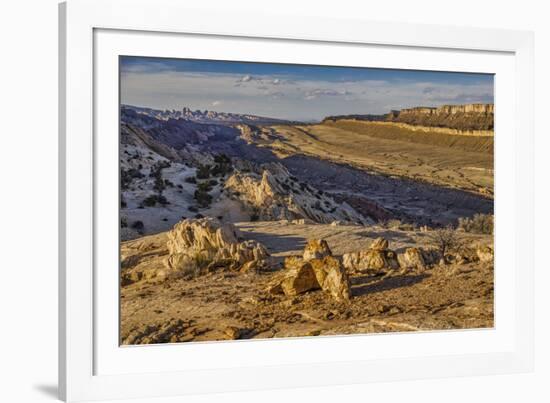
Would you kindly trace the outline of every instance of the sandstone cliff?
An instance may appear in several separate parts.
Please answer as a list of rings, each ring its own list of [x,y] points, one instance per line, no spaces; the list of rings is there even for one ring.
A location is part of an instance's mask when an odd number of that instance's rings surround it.
[[[467,104],[465,105],[445,105],[436,108],[432,107],[418,107],[393,111],[387,115],[387,121],[420,126],[435,127],[442,127],[460,130],[493,130],[494,124],[494,104]]]
[[[492,131],[494,127],[494,104],[464,104],[462,105],[445,105],[438,107],[416,107],[399,110],[394,110],[384,115],[359,114],[351,115],[330,116],[325,118],[322,123],[326,123],[335,122],[341,120],[354,120],[374,122],[390,122],[426,128],[437,128],[452,129],[445,134],[462,134],[459,132],[467,132],[472,135],[474,131],[481,131],[485,132]]]

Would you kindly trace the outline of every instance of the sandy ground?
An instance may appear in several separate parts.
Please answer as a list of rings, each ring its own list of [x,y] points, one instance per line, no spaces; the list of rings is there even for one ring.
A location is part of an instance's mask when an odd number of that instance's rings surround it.
[[[310,292],[294,297],[266,294],[265,285],[278,273],[269,271],[258,273],[217,272],[191,279],[184,279],[173,276],[163,280],[152,278],[121,287],[121,344],[205,341],[218,340],[386,332],[486,328],[493,326],[493,267],[489,264],[473,264],[437,266],[422,272],[395,273],[387,277],[356,275],[351,276],[353,298],[349,303],[336,302],[321,291]],[[378,227],[314,225],[296,225],[280,222],[238,223],[245,238],[260,240],[276,258],[300,252],[307,238],[325,238],[336,255],[366,247],[375,237],[384,236],[390,241],[390,249],[398,251],[408,246],[422,246],[428,243],[425,233],[385,229]],[[152,272],[164,270],[163,260],[166,256],[166,234],[162,233],[122,243],[122,255],[125,262],[123,273],[145,267]],[[492,242],[490,236],[472,236],[463,234],[470,246],[476,243],[488,244]]]
[[[277,126],[273,127],[279,137],[273,142],[262,142],[260,146],[272,148],[282,157],[297,154],[303,154],[341,163],[346,163],[359,168],[378,172],[389,175],[419,180],[441,186],[465,190],[489,196],[493,194],[493,138],[481,137],[454,136],[437,133],[424,134],[397,127],[389,127],[367,122],[343,122],[305,126]]]

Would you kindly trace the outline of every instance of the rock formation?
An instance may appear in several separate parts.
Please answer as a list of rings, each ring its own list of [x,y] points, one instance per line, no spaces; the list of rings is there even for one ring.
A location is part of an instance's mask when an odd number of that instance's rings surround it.
[[[478,257],[480,262],[486,263],[490,263],[493,262],[494,258],[494,251],[491,247],[487,246],[480,246],[476,248],[476,252],[477,256]]]
[[[309,262],[315,274],[318,283],[323,291],[324,291],[338,301],[348,301],[351,297],[351,289],[348,274],[340,261],[332,256],[326,256],[321,259],[314,259]]]
[[[326,241],[313,240],[309,242],[304,252],[304,256],[309,256],[308,260],[302,258],[298,256],[286,257],[284,264],[284,270],[279,277],[274,280],[268,287],[267,291],[274,294],[284,294],[288,296],[294,296],[309,291],[321,289],[337,301],[348,301],[351,297],[351,288],[348,275],[340,260],[332,256],[330,250]],[[310,255],[308,251],[314,251]]]
[[[312,290],[319,289],[320,287],[311,264],[307,262],[302,262],[301,264],[297,264],[287,269],[281,283],[282,290],[286,296],[291,296],[303,293]]]
[[[426,268],[426,264],[421,249],[415,247],[411,247],[406,249],[403,253],[398,254],[397,257],[399,264],[401,268],[409,268],[422,270]]]
[[[348,223],[367,224],[372,222],[360,214],[346,203],[338,203],[328,194],[314,188],[308,184],[300,182],[288,172],[284,166],[278,163],[268,163],[260,166],[250,167],[245,170],[237,170],[225,183],[226,192],[233,198],[238,199],[250,212],[253,219],[266,221],[279,220],[294,220],[307,219],[319,223],[330,223],[334,221],[339,221]]]
[[[332,256],[332,253],[329,247],[327,242],[324,240],[312,239],[314,240],[309,240],[304,250],[303,255],[303,260],[308,261],[314,259],[320,259],[326,256]]]
[[[388,241],[382,238],[377,238],[372,243],[368,249],[362,251],[347,253],[342,256],[343,265],[346,269],[352,272],[358,272],[372,271],[379,272],[385,270],[395,269],[399,268],[399,264],[397,260],[396,253],[388,249],[389,243]]]
[[[219,267],[227,267],[233,269],[240,268],[247,263],[250,267],[252,262],[261,262],[268,257],[267,251],[263,245],[255,241],[249,241],[239,242],[237,231],[232,224],[221,224],[218,220],[211,218],[203,218],[199,219],[187,219],[179,222],[167,233],[168,239],[167,246],[169,254],[166,260],[166,266],[172,270],[182,271],[204,269],[211,269]]]

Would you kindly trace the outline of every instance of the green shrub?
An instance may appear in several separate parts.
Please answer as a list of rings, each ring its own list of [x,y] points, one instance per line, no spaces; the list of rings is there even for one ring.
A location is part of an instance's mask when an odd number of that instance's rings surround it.
[[[210,176],[210,166],[208,165],[200,165],[197,170],[196,175],[197,179],[208,179]]]
[[[201,189],[197,189],[194,194],[194,197],[197,202],[198,206],[202,208],[208,208],[212,201],[212,196],[206,191]]]
[[[488,234],[492,235],[494,228],[494,217],[493,215],[477,213],[472,218],[466,217],[458,219],[458,227],[468,233]]]
[[[214,157],[215,166],[211,170],[211,174],[214,176],[223,176],[232,172],[233,168],[230,158],[224,154],[219,154]]]
[[[147,198],[143,200],[143,205],[149,207],[154,207],[157,203],[162,205],[166,205],[169,204],[169,203],[165,196],[164,196],[160,194],[158,195],[151,195],[147,197]]]
[[[152,207],[156,205],[157,199],[156,195],[151,195],[149,196],[143,200],[143,205],[148,207]]]
[[[131,168],[127,170],[121,169],[120,185],[122,190],[126,190],[134,179],[143,178],[144,176],[139,170],[134,168]]]

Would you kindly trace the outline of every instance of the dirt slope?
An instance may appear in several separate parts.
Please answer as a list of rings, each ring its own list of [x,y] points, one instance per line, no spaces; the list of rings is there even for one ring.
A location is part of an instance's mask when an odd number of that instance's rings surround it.
[[[493,192],[493,137],[473,137],[417,132],[398,127],[390,127],[373,122],[337,121],[339,122],[308,126],[278,126],[274,127],[280,138],[267,146],[276,150],[281,157],[302,154],[340,163],[349,164],[360,169],[369,170],[387,175],[408,178],[450,188],[456,188],[490,197]]]
[[[350,303],[336,302],[321,291],[315,291],[292,297],[265,293],[266,285],[277,275],[276,271],[241,273],[222,271],[190,279],[173,276],[162,279],[152,276],[164,270],[163,260],[166,256],[166,232],[122,243],[123,273],[145,266],[152,278],[121,286],[121,343],[129,344],[304,336],[361,333],[457,329],[462,328],[485,328],[493,326],[493,266],[487,263],[474,263],[459,265],[435,266],[421,272],[414,271],[395,273],[384,277],[355,274],[351,276],[352,298]],[[379,227],[315,225],[297,225],[285,222],[246,222],[238,225],[245,238],[261,241],[276,258],[300,252],[306,240],[313,237],[326,239],[336,256],[365,247],[381,235],[390,241],[390,248],[397,251],[413,245],[424,245],[428,242],[426,233],[384,229]],[[491,236],[465,236],[470,244],[491,244]]]

